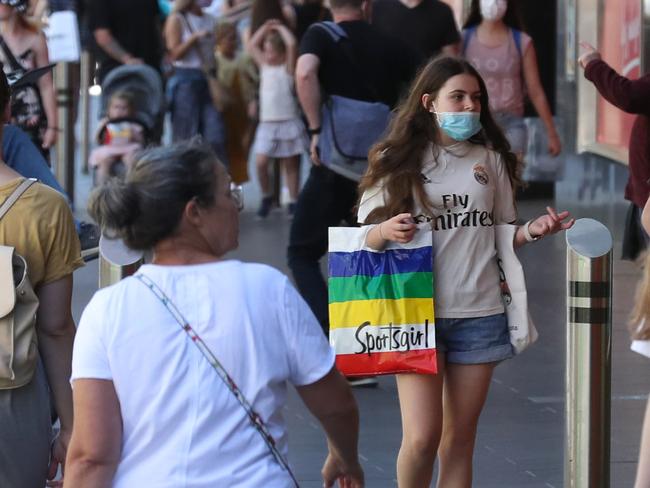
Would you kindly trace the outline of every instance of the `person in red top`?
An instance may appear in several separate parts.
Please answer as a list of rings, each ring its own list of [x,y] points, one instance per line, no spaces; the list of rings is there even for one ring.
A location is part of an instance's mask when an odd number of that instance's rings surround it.
[[[583,53],[578,60],[584,71],[585,78],[592,82],[598,91],[606,100],[627,113],[637,114],[630,136],[629,147],[629,177],[625,191],[625,198],[632,203],[631,209],[632,215],[627,218],[622,258],[634,260],[647,245],[649,238],[640,223],[641,212],[650,196],[650,73],[638,79],[632,80],[620,75],[601,59],[600,53],[591,45],[585,42],[580,42]],[[640,245],[634,245],[629,241],[636,239]]]

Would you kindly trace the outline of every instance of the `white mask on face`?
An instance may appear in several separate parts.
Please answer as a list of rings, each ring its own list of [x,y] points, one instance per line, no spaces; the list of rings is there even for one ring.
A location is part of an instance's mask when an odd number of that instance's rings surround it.
[[[501,20],[504,16],[506,12],[507,8],[507,0],[480,0],[480,11],[483,19],[488,20],[494,21]]]

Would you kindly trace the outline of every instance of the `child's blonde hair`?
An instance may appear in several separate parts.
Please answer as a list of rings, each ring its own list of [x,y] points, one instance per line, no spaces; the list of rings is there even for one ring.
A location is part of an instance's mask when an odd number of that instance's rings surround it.
[[[650,250],[643,256],[643,274],[637,288],[635,304],[630,318],[629,327],[632,338],[636,340],[650,340]]]

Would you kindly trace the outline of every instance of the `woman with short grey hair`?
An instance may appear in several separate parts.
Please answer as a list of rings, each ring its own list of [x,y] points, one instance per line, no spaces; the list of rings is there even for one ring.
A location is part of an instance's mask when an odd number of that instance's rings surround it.
[[[290,487],[298,485],[286,463],[287,433],[282,413],[289,384],[293,384],[311,412],[320,420],[328,439],[329,453],[322,472],[327,487],[338,479],[342,486],[363,487],[363,475],[357,459],[358,411],[347,384],[334,367],[334,356],[312,313],[283,274],[267,266],[223,258],[237,246],[240,199],[225,169],[210,150],[193,142],[166,148],[156,148],[143,153],[123,182],[114,180],[94,191],[89,210],[106,234],[121,238],[133,249],[153,249],[153,263],[142,266],[137,274],[96,293],[82,315],[74,348],[72,379],[74,391],[75,420],[64,486],[121,487],[147,486],[166,487]]]

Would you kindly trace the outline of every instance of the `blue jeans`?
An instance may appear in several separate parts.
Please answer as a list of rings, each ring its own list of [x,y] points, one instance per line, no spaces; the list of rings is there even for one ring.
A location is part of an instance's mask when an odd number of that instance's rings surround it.
[[[322,166],[312,166],[309,176],[297,200],[295,212],[291,227],[288,251],[288,264],[291,270],[298,290],[309,306],[327,335],[329,330],[327,285],[321,271],[319,261],[326,254],[328,246],[328,228],[340,225],[342,221],[354,222],[352,211],[357,201],[357,183],[339,175]]]
[[[174,74],[170,79],[167,86],[167,97],[171,114],[173,143],[190,139],[200,134],[206,143],[210,145],[220,160],[226,165],[228,164],[226,148],[226,130],[222,115],[217,111],[212,102],[206,78],[200,69],[175,68]]]

